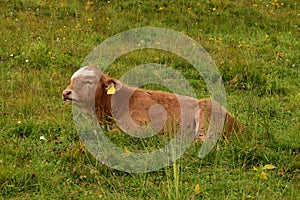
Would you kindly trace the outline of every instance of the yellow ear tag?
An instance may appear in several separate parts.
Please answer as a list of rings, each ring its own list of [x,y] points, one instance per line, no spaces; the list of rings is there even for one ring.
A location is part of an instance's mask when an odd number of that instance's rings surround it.
[[[112,83],[112,85],[107,91],[107,93],[108,95],[115,94],[116,91],[114,86]]]

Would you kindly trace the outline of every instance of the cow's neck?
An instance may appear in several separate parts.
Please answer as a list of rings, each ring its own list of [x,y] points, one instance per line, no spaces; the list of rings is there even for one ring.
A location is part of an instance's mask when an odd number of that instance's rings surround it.
[[[130,105],[129,104],[129,100],[136,88],[130,87],[126,85],[122,85],[122,88],[112,95],[108,95],[104,89],[103,94],[104,95],[100,98],[96,98],[95,107],[98,120],[107,119],[111,118],[113,114],[115,115],[119,115],[128,110]],[[113,101],[115,102],[112,102],[112,96],[113,97]],[[112,110],[112,106],[114,110],[113,112]]]
[[[104,89],[102,97],[100,99],[96,98],[95,103],[95,107],[96,113],[98,120],[102,120],[103,119],[107,116],[109,117],[112,116],[111,111],[111,95],[106,94],[106,92]]]

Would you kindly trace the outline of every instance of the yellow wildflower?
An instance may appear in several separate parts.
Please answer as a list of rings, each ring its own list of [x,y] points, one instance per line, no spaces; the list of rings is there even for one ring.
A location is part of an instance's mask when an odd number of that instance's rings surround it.
[[[266,180],[267,178],[267,174],[266,173],[262,171],[260,177],[261,180]]]
[[[124,147],[124,151],[123,156],[130,156],[131,155],[131,151],[125,146]]]
[[[196,184],[194,190],[196,194],[196,195],[200,194],[200,184],[198,184],[200,183]]]
[[[215,39],[216,42],[222,42],[223,38],[220,37],[220,38]]]
[[[277,56],[280,57],[284,57],[285,55],[285,53],[284,52],[281,52],[277,53]]]

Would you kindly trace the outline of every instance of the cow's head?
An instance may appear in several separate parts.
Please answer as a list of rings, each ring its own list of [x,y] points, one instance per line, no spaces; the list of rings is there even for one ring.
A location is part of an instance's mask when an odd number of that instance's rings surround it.
[[[62,97],[64,101],[72,101],[76,105],[82,107],[95,107],[95,100],[100,103],[104,96],[108,96],[113,94],[117,91],[119,87],[118,81],[114,79],[110,78],[102,73],[97,67],[91,66],[87,66],[81,68],[72,75],[70,84],[63,92]]]

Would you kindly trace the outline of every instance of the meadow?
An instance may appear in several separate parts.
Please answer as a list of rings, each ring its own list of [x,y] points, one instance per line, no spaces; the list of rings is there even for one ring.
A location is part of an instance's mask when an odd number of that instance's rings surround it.
[[[300,6],[298,0],[214,0],[192,1],[176,0],[166,1],[152,0],[148,1],[132,0],[125,1],[15,0],[0,0],[0,198],[5,199],[255,199],[300,199],[300,63]],[[153,172],[137,174],[124,172],[112,169],[98,162],[88,151],[80,140],[75,127],[72,114],[72,105],[63,102],[61,98],[62,91],[66,88],[72,75],[79,67],[91,50],[106,39],[122,31],[149,26],[167,28],[180,32],[192,38],[204,47],[214,60],[222,76],[227,95],[227,109],[237,117],[246,127],[243,133],[229,138],[221,137],[212,151],[204,159],[199,159],[198,155],[201,143],[193,143],[185,154],[172,165]],[[155,63],[169,65],[182,74],[194,88],[198,98],[209,97],[204,81],[187,62],[167,52],[150,50],[131,52],[120,58],[109,67],[106,73],[113,77],[120,78],[122,74],[137,65],[145,63]],[[125,135],[107,132],[114,144],[131,151],[140,148],[140,142]],[[147,142],[149,148],[161,145],[163,136]]]

